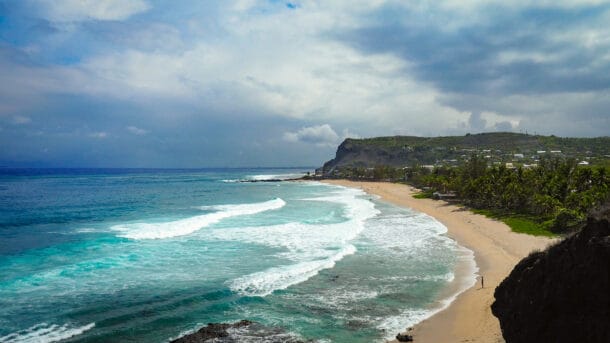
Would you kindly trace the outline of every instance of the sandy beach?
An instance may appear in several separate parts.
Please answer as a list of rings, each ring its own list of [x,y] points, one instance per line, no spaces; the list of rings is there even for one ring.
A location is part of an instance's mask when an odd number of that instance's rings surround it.
[[[518,262],[532,251],[543,249],[556,240],[547,238],[515,233],[503,223],[471,212],[445,202],[428,199],[416,199],[411,196],[417,191],[409,186],[398,184],[375,182],[355,182],[344,180],[327,180],[323,182],[361,189],[368,193],[379,196],[385,201],[401,206],[407,207],[434,217],[448,228],[447,235],[463,246],[474,252],[476,264],[479,269],[476,284],[463,292],[448,307],[415,326],[408,334],[413,335],[415,342],[427,343],[458,342],[504,342],[497,318],[492,315],[490,307],[494,300],[494,288],[506,277]],[[471,274],[472,270],[458,264],[454,272],[456,280],[464,279],[466,273]],[[459,285],[451,284],[445,292],[447,297],[458,291]],[[484,279],[484,288],[481,287],[481,275]]]

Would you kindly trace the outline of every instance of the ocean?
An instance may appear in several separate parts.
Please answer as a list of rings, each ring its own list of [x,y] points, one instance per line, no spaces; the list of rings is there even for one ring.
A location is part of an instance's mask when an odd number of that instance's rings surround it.
[[[209,169],[195,170],[107,169],[0,169],[0,342],[166,342],[213,322],[234,322],[244,319],[258,322],[256,335],[246,329],[231,331],[232,342],[283,342],[291,339],[318,342],[382,342],[432,314],[452,299],[438,299],[454,277],[453,269],[460,260],[472,260],[472,253],[445,236],[446,228],[432,217],[392,205],[359,190],[313,182],[242,182],[255,180],[286,179],[302,175],[308,169]]]

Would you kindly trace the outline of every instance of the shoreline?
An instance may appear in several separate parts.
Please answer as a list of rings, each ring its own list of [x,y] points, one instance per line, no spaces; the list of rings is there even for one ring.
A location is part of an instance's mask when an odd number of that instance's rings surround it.
[[[431,312],[429,317],[416,325],[407,334],[412,335],[416,342],[449,342],[453,341],[484,342],[504,342],[502,336],[498,319],[492,314],[490,307],[494,300],[494,288],[507,276],[516,264],[534,250],[542,250],[557,240],[512,232],[504,223],[471,212],[461,207],[442,201],[427,199],[416,199],[411,197],[416,191],[409,185],[380,182],[364,182],[344,180],[322,180],[325,183],[361,189],[367,193],[379,196],[384,201],[421,212],[433,217],[447,228],[447,236],[454,240],[461,246],[473,252],[475,264],[474,269],[469,269],[464,261],[458,262],[454,271],[455,278],[439,295],[439,299],[430,308]],[[484,278],[485,288],[481,288],[481,274]],[[465,280],[470,280],[468,285],[459,284]],[[477,279],[472,283],[472,273]]]

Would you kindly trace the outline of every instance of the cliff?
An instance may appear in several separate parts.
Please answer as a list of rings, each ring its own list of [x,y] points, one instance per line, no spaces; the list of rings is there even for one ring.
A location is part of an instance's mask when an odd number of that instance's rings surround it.
[[[533,253],[521,261],[495,291],[496,300],[492,306],[492,313],[499,318],[503,335],[507,343],[534,342],[610,342],[610,202],[603,209],[589,218],[584,228],[576,234],[542,252]]]
[[[325,173],[331,172],[334,168],[347,166],[354,167],[372,167],[378,165],[387,165],[395,167],[403,166],[410,163],[418,163],[425,161],[431,163],[435,162],[430,158],[426,158],[423,151],[419,151],[415,153],[410,149],[406,147],[400,147],[393,145],[385,145],[369,144],[365,141],[351,139],[347,139],[340,144],[337,150],[335,158],[325,163],[322,169]]]
[[[597,156],[604,159],[610,152],[610,137],[586,138],[566,138],[503,132],[468,134],[464,136],[429,137],[401,136],[383,137],[360,139],[346,139],[338,147],[335,158],[327,162],[317,171],[326,175],[331,174],[335,170],[344,167],[353,167],[368,168],[380,165],[396,167],[400,167],[441,163],[456,163],[461,159],[468,157],[475,151],[487,155],[493,160],[502,161],[506,160],[511,161],[515,153],[531,157],[542,151],[548,155],[552,151],[561,151],[560,156],[579,158],[587,156]]]

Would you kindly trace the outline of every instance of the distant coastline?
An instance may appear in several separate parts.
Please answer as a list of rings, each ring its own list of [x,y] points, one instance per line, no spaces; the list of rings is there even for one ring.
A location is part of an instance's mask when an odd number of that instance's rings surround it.
[[[359,188],[370,194],[378,195],[384,200],[397,205],[407,207],[427,214],[437,219],[449,229],[447,235],[463,246],[474,252],[476,264],[479,270],[476,282],[462,293],[446,308],[415,326],[408,334],[413,336],[416,342],[444,342],[472,340],[478,342],[494,342],[503,341],[498,320],[491,312],[490,306],[494,299],[493,292],[495,288],[509,273],[518,262],[532,251],[544,248],[553,243],[554,239],[533,236],[511,232],[510,228],[501,222],[471,212],[445,202],[428,199],[416,199],[412,196],[415,192],[412,187],[401,184],[378,182],[363,182],[343,180],[323,180],[322,182],[354,188]],[[462,262],[455,271],[456,280],[463,279],[467,273],[471,273]],[[444,298],[455,293],[458,286],[454,284],[440,296]],[[484,277],[485,287],[481,288],[480,275]],[[442,307],[439,303],[434,308]]]

